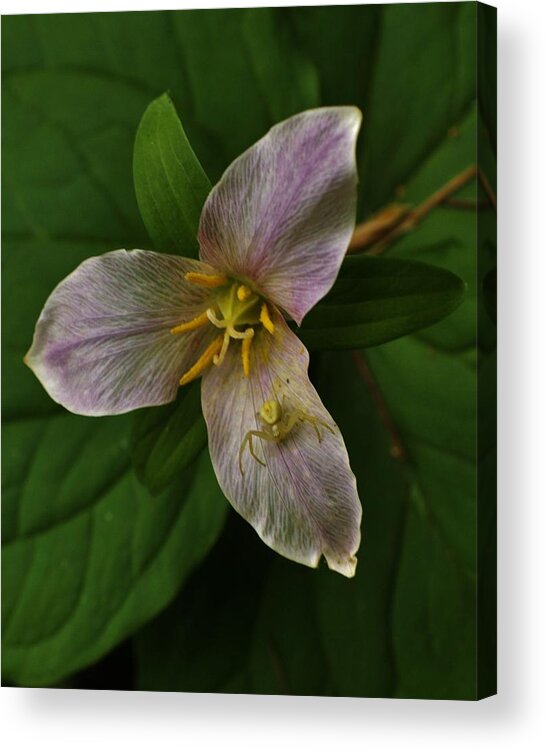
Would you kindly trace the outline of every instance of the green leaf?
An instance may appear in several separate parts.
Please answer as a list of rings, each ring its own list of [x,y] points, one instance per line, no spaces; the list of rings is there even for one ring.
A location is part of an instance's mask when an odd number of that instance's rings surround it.
[[[384,7],[366,4],[351,6],[328,6],[296,7],[285,11],[285,21],[293,26],[298,46],[314,65],[319,75],[321,101],[323,105],[339,105],[356,104],[362,109],[367,120],[367,98],[373,81],[377,48],[381,35],[381,25]]]
[[[318,621],[334,688],[334,694],[352,696],[387,696],[395,694],[398,677],[398,667],[392,645],[391,607],[397,583],[399,553],[409,495],[408,478],[401,463],[391,455],[392,442],[382,423],[369,387],[360,376],[353,354],[321,355],[316,384],[327,407],[331,412],[344,437],[363,508],[362,539],[355,578],[348,580],[322,569],[313,577]]]
[[[8,112],[4,126],[5,169],[3,175],[5,189],[3,233],[19,240],[68,241],[59,254],[70,253],[70,243],[89,242],[88,255],[94,255],[93,243],[101,250],[108,241],[111,249],[142,246],[146,239],[131,186],[132,139],[138,119],[147,102],[146,94],[114,76],[106,77],[90,71],[76,72],[70,68],[58,69],[22,68],[4,73],[3,101]],[[58,262],[55,256],[51,261],[54,265]]]
[[[157,250],[180,254],[186,257],[198,257],[197,232],[201,210],[211,187],[209,181],[191,147],[170,97],[165,94],[149,104],[142,118],[136,136],[133,163],[135,189],[141,216]]]
[[[286,21],[285,12],[269,8],[254,8],[249,10],[243,18],[242,33],[244,44],[252,61],[252,71],[259,88],[262,92],[268,92],[264,99],[271,123],[275,123],[306,109],[316,107],[320,100],[319,90],[320,84],[316,69],[298,45],[289,25]]]
[[[366,352],[366,359],[379,383],[386,402],[399,431],[410,461],[414,468],[419,490],[414,496],[421,498],[422,509],[446,544],[462,569],[471,577],[475,576],[476,552],[476,404],[477,387],[475,368],[468,365],[458,357],[444,354],[423,343],[408,338]]]
[[[469,394],[437,372],[434,356],[421,345],[407,346],[414,358],[398,356],[392,377],[401,379],[396,411],[390,387],[382,394],[383,381],[375,385],[358,375],[366,364],[357,353],[352,363],[349,355],[322,357],[317,380],[322,395],[344,435],[363,505],[363,536],[356,576],[350,582],[320,570],[315,580],[319,622],[336,694],[355,695],[468,699],[476,697],[475,590],[454,537],[448,538],[430,509],[443,506],[447,515],[463,502],[471,506],[475,503],[475,486],[456,475],[457,467],[443,467],[444,484],[427,482],[424,475],[443,454],[471,445],[471,424],[468,435],[451,427],[455,410],[463,410],[454,424],[470,423]],[[438,450],[427,467],[413,449],[415,442],[409,430],[418,430],[438,442]],[[409,455],[404,462],[395,440],[377,399],[387,395],[391,418]],[[418,422],[401,419],[403,405],[419,414]],[[366,353],[378,355],[384,350],[403,349],[406,342],[401,341]],[[453,377],[469,382],[453,357]],[[466,528],[472,538],[472,522],[461,518],[460,529]],[[449,389],[438,414],[440,395],[444,388]],[[412,384],[423,381],[420,391]]]
[[[439,3],[429,3],[418,9],[410,5],[384,5],[371,89],[365,113],[364,142],[359,168],[362,200],[365,207],[375,209],[394,199],[396,187],[406,183],[422,163],[446,136],[450,128],[459,124],[473,104],[476,96],[476,7],[469,3],[457,3],[446,6]]]
[[[135,639],[138,659],[138,685],[140,689],[155,690],[237,692],[272,694],[331,694],[327,665],[314,614],[313,581],[316,572],[281,559],[261,542],[251,527],[232,512],[221,538],[204,565],[196,572],[172,605],[140,632]]]
[[[265,134],[273,124],[298,112],[319,105],[319,84],[316,73],[307,56],[301,52],[286,21],[284,8],[195,10],[170,14],[172,38],[181,54],[185,78],[184,91],[179,92],[188,102],[180,109],[186,127],[186,114],[189,110],[197,125],[193,132],[188,128],[190,140],[202,157],[207,174],[215,183],[230,162]],[[203,133],[208,138],[202,150],[194,137],[194,132],[203,142]]]
[[[298,34],[302,49],[316,66],[320,75],[322,104],[356,104],[363,111],[363,124],[358,146],[360,214],[364,216],[396,198],[395,190],[406,183],[422,163],[446,136],[449,129],[463,119],[476,96],[476,9],[471,3],[428,3],[416,8],[412,5],[396,4],[350,7],[306,7],[290,9],[289,16]]]
[[[478,65],[477,69],[478,79],[478,93],[479,107],[486,129],[488,140],[496,155],[497,127],[497,88],[496,84],[497,76],[497,8],[480,3],[477,7],[478,31]]]
[[[204,557],[222,527],[227,508],[206,453],[196,467],[187,471],[171,491],[153,499],[136,480],[130,469],[126,418],[91,420],[63,413],[53,419],[37,420],[37,425],[20,421],[6,427],[7,462],[17,467],[7,498],[5,539],[3,549],[3,666],[5,679],[24,685],[43,685],[51,683],[92,662],[137,629],[167,604],[193,567]],[[28,451],[29,435],[33,441],[30,457]]]
[[[316,571],[277,557],[274,563],[263,589],[261,607],[255,622],[249,663],[244,676],[246,690],[255,694],[318,695],[333,695],[329,671],[328,657],[317,621],[313,587]]]
[[[461,302],[464,292],[464,285],[460,278],[445,270],[418,262],[365,256],[346,257],[334,287],[321,303],[307,315],[298,334],[311,350],[351,349],[378,345],[431,325],[452,312]]]
[[[153,493],[165,489],[180,471],[191,463],[205,446],[207,438],[206,427],[201,410],[200,383],[196,382],[180,389],[176,400],[172,403],[161,407],[145,409],[135,415],[132,437],[132,454],[133,466],[140,481]]]
[[[395,256],[409,260],[416,260],[440,266],[463,278],[467,286],[467,291],[459,308],[447,319],[419,334],[421,338],[438,348],[454,351],[472,347],[475,341],[477,302],[476,256],[477,210],[456,208],[446,203],[435,208],[416,229],[402,236],[387,252],[387,257]],[[416,206],[428,199],[450,180],[476,162],[476,107],[472,106],[463,120],[438,143],[404,186],[405,190],[404,200]],[[455,197],[472,201],[477,199],[476,179],[472,179]],[[492,213],[489,208],[481,209],[481,215],[485,217]]]
[[[476,665],[476,594],[474,585],[461,571],[441,536],[435,533],[434,528],[416,506],[409,509],[401,552],[397,584],[392,613],[393,644],[396,656],[399,677],[395,697],[470,700],[477,698]]]
[[[231,512],[221,536],[205,563],[192,575],[187,584],[170,606],[137,634],[135,641],[138,660],[138,689],[168,691],[225,692],[228,684],[248,662],[250,655],[249,644],[260,605],[264,576],[275,555],[260,540],[249,525],[236,512]],[[240,692],[249,690],[247,685]]]

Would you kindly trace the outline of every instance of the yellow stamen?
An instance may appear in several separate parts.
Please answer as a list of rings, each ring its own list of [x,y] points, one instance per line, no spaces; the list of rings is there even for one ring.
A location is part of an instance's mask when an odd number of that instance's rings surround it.
[[[220,335],[211,343],[197,361],[180,379],[180,385],[184,385],[198,377],[213,360],[214,356],[221,350],[224,336]]]
[[[250,351],[253,338],[254,337],[250,336],[242,341],[242,348],[241,346],[243,372],[245,377],[248,378],[250,374]]]
[[[189,321],[176,326],[170,330],[171,334],[178,334],[183,333],[194,330],[204,325],[209,322],[207,311],[204,312],[193,319]]]
[[[245,301],[251,296],[252,292],[246,285],[240,285],[237,290],[237,297],[240,302],[244,302]]]
[[[225,276],[220,274],[216,275],[212,275],[194,272],[189,272],[185,274],[185,279],[190,283],[208,288],[214,288],[222,286],[229,283],[229,279]]]
[[[275,329],[275,327],[270,317],[268,308],[265,302],[262,305],[260,315],[260,321],[269,333],[273,336]]]

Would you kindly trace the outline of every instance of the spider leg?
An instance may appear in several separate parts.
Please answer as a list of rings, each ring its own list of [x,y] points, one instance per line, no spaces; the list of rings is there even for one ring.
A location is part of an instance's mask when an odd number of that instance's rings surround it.
[[[255,452],[252,438],[257,437],[271,441],[277,441],[266,432],[257,430],[251,430],[246,433],[239,452],[239,466],[242,476],[244,472],[242,464],[242,457],[247,444],[248,443],[250,454],[257,462],[263,466],[267,464],[259,458]]]
[[[257,462],[263,466],[266,466],[266,463],[259,458],[255,452],[253,444],[252,437],[263,437],[266,433],[259,431],[250,431],[249,438],[249,450],[252,456]]]
[[[251,438],[251,436],[249,432],[247,432],[241,444],[240,450],[239,453],[239,466],[241,474],[244,475],[244,472],[242,464],[242,459],[245,448],[247,443]]]
[[[313,427],[317,435],[318,442],[322,443],[322,434],[320,431],[319,426],[320,426],[328,430],[334,435],[334,429],[325,421],[308,414],[302,410],[297,409],[291,415],[286,426],[287,433],[294,427],[297,421],[306,422],[310,423]]]

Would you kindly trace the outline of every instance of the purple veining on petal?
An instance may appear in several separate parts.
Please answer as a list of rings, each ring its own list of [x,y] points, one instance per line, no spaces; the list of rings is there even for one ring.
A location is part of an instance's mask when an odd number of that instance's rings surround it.
[[[195,361],[213,333],[208,326],[182,335],[170,334],[171,328],[198,315],[205,309],[210,292],[185,282],[184,275],[188,270],[209,273],[213,270],[199,262],[141,250],[118,250],[85,261],[55,288],[47,301],[37,323],[33,343],[25,359],[53,399],[75,413],[98,416],[126,412],[140,407],[170,402],[176,397],[179,378]]]
[[[264,137],[232,163],[207,199],[202,213],[199,232],[202,259],[222,271],[249,278],[274,302],[300,323],[304,315],[332,287],[354,229],[356,205],[356,182],[355,144],[361,118],[359,110],[353,107],[332,107],[306,111],[278,124]]]
[[[262,330],[253,344],[251,377],[247,379],[242,376],[237,347],[233,347],[221,367],[213,367],[203,376],[202,403],[209,434],[209,449],[220,486],[236,510],[252,524],[262,539],[277,552],[293,560],[315,567],[323,554],[331,568],[347,576],[353,576],[356,564],[355,554],[360,542],[361,507],[343,439],[307,376],[308,353],[278,313],[275,318],[276,331],[274,338]],[[248,430],[263,430],[263,424],[256,415],[262,404],[272,398],[282,403],[286,414],[298,409],[334,428],[334,433],[320,425],[321,443],[311,422],[300,422],[282,442],[277,443],[255,438],[255,451],[268,466],[259,465],[246,448],[242,456],[244,475],[239,468],[239,450]]]

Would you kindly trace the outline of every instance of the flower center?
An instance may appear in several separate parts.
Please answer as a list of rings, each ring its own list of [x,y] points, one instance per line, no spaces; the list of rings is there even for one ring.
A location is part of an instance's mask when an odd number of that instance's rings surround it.
[[[241,355],[244,377],[250,376],[250,352],[256,326],[262,326],[273,336],[275,328],[270,316],[267,304],[260,296],[246,285],[223,276],[214,276],[203,274],[189,273],[184,277],[191,283],[217,290],[212,296],[212,303],[201,315],[170,330],[172,334],[181,334],[194,330],[208,323],[224,332],[213,340],[198,360],[180,379],[180,384],[184,385],[199,376],[211,364],[222,365],[232,340],[241,341]]]

